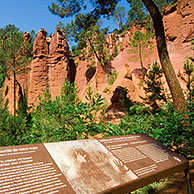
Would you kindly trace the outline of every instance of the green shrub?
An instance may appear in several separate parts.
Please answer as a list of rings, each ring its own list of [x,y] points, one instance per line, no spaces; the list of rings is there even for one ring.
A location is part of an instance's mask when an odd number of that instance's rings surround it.
[[[136,104],[130,107],[128,113],[122,121],[117,125],[110,124],[107,126],[108,132],[108,136],[115,136],[135,134],[145,133],[151,136],[155,139],[159,141],[166,146],[189,159],[194,159],[194,114],[193,110],[194,106],[194,103],[190,103],[188,107],[189,107],[189,111],[185,112],[176,112],[171,104],[167,104],[167,106],[162,108],[160,112],[152,114],[150,113],[148,108],[141,105]],[[185,115],[189,116],[185,118]]]
[[[104,93],[111,94],[112,91],[111,90],[109,87],[105,87],[105,89],[103,91]]]
[[[188,112],[179,112],[175,111],[172,105],[168,105],[166,109],[163,109],[160,113],[156,114],[156,120],[158,124],[156,125],[158,125],[155,129],[151,135],[156,139],[175,151],[183,155],[189,159],[194,158],[194,130],[193,132],[194,126],[194,112],[186,111]]]
[[[193,51],[194,49],[194,39],[193,41],[191,41]]]
[[[108,85],[113,85],[113,84],[117,78],[118,76],[118,74],[115,69],[110,75],[109,79],[108,80]]]
[[[27,118],[23,116],[14,116],[10,114],[7,108],[7,103],[5,106],[1,105],[0,108],[0,146],[1,146],[19,145],[23,143],[22,139],[25,135],[27,130],[28,130]]]
[[[39,105],[35,107],[31,115],[32,118],[31,123],[31,127],[27,134],[26,138],[24,139],[24,143],[35,143],[59,141],[81,139],[88,138],[88,135],[93,135],[102,131],[104,131],[104,127],[101,123],[101,115],[104,109],[105,103],[104,99],[98,94],[95,94],[89,87],[86,97],[87,102],[85,103],[81,102],[77,97],[77,91],[74,85],[71,85],[67,79],[61,91],[61,96],[52,101],[48,93],[46,93],[44,98]]]
[[[164,183],[160,182],[155,182],[153,183],[148,185],[144,187],[132,192],[131,194],[150,194],[155,192],[158,191],[159,187]]]

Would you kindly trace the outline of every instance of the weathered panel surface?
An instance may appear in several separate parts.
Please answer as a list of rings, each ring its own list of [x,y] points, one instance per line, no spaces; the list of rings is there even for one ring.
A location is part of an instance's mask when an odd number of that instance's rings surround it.
[[[95,139],[82,140],[40,144],[19,146],[5,147],[0,147],[0,193],[8,194],[27,193],[58,193],[62,194],[66,193],[71,194],[98,194],[96,193],[122,194],[130,192],[136,189],[170,175],[174,173],[188,168],[188,162],[181,156],[169,150],[159,142],[144,134],[133,135]]]

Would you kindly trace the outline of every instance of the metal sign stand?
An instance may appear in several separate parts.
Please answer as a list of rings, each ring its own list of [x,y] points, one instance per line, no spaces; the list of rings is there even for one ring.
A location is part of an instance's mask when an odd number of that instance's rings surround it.
[[[184,170],[185,174],[186,182],[187,184],[188,194],[193,194],[192,186],[190,176],[189,169],[188,168]]]

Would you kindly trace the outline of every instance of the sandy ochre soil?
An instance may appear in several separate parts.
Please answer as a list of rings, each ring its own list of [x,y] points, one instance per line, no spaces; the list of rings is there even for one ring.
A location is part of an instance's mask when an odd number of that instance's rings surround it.
[[[160,191],[153,193],[156,194],[186,194],[188,193],[187,188],[186,180],[184,174],[184,172],[178,172],[180,173],[176,173],[172,176],[168,177],[168,179],[166,183],[164,184],[160,190]],[[194,193],[194,160],[190,161],[190,175],[193,191]]]

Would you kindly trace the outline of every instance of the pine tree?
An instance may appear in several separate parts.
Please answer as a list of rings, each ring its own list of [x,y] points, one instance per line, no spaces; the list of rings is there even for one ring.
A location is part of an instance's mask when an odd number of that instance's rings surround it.
[[[93,57],[94,54],[96,58],[98,60],[99,64],[103,66],[107,64],[110,59],[108,53],[109,55],[109,51],[106,48],[107,44],[105,38],[106,34],[107,36],[108,28],[102,29],[100,29],[96,24],[95,26],[91,26],[86,33],[81,35],[84,35],[85,40],[89,42],[90,47],[89,48],[88,59],[91,59],[92,64],[94,62]]]
[[[141,97],[144,101],[145,103],[150,105],[150,106],[154,112],[158,112],[161,110],[160,107],[161,102],[165,102],[167,101],[164,90],[162,80],[161,82],[162,75],[163,77],[163,72],[160,66],[157,62],[154,62],[149,68],[149,69],[145,77],[144,83],[144,87],[143,88],[145,92],[146,97]]]
[[[4,30],[2,27],[0,30],[0,57],[2,65],[4,69],[4,73],[6,77],[13,76],[14,82],[14,115],[16,115],[16,96],[17,78],[17,74],[22,72],[26,70],[26,67],[32,59],[32,44],[28,41],[24,41],[24,34],[18,30],[20,29],[18,28],[13,25],[7,25]]]
[[[133,22],[135,19],[137,23],[142,23],[144,20],[146,16],[145,9],[145,7],[142,1],[140,0],[127,0],[128,4],[129,2],[130,8],[128,12],[128,19],[129,23]]]
[[[0,89],[3,87],[4,83],[4,79],[5,79],[2,66],[0,63]]]
[[[185,63],[184,62],[183,70],[184,70],[182,75],[179,70],[178,77],[179,77],[186,83],[187,91],[186,89],[187,100],[191,101],[194,96],[194,64],[188,57]]]
[[[140,31],[136,31],[138,32],[135,32],[133,36],[130,40],[130,43],[129,43],[131,47],[132,47],[130,51],[131,51],[136,54],[137,52],[138,54],[138,58],[142,69],[144,68],[143,59],[145,56],[148,57],[150,55],[153,48],[150,40],[151,37],[149,33],[147,32],[148,33],[143,33]],[[146,51],[146,56],[145,54]]]
[[[114,15],[113,16],[114,20],[117,24],[118,26],[118,30],[122,30],[124,24],[126,19],[125,20],[126,14],[124,10],[126,9],[122,6],[123,7],[119,6],[118,6],[116,10],[114,11]]]

